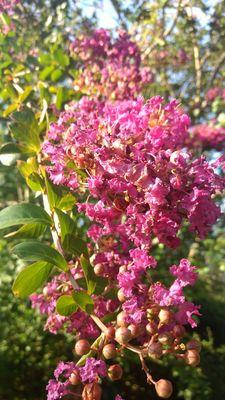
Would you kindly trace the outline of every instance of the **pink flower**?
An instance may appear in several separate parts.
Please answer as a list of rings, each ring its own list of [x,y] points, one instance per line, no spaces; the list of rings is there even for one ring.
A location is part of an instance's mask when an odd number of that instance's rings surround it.
[[[184,325],[188,323],[190,324],[192,328],[195,328],[197,325],[197,323],[193,316],[201,316],[200,312],[198,311],[200,307],[201,306],[197,306],[190,302],[186,302],[179,307],[179,311],[176,314],[176,319],[180,324]]]
[[[180,279],[179,280],[179,281],[182,287],[189,285],[194,285],[197,279],[197,273],[195,272],[196,268],[195,266],[191,266],[188,260],[186,259],[182,259],[180,262],[179,266],[174,265],[170,267],[170,273]]]
[[[105,362],[101,360],[97,360],[93,358],[87,358],[84,366],[79,368],[80,376],[81,378],[83,383],[91,383],[97,380],[98,377],[106,377],[107,375],[107,370]]]

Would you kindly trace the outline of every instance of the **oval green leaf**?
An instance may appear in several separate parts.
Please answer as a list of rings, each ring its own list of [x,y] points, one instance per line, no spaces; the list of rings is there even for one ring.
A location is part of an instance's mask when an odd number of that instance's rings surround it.
[[[78,308],[72,296],[70,295],[62,295],[57,301],[56,306],[56,310],[58,313],[59,314],[63,316],[68,316],[75,312],[77,309]]]
[[[40,207],[33,204],[26,203],[22,204],[17,204],[6,208],[0,211],[0,229],[8,228],[8,227],[30,223],[39,223],[47,225],[51,225],[52,223],[51,219],[44,209]]]
[[[75,302],[81,309],[89,314],[91,314],[92,313],[94,308],[94,304],[93,300],[90,295],[84,292],[80,291],[78,293],[78,291],[73,293],[73,298]]]
[[[14,295],[19,297],[24,298],[34,293],[37,289],[41,287],[47,279],[52,269],[52,265],[45,262],[37,262],[30,265],[23,269],[19,274],[15,280],[12,289]]]
[[[23,243],[16,245],[13,249],[13,251],[17,256],[25,261],[45,261],[51,264],[56,266],[60,269],[64,271],[68,270],[68,266],[66,261],[62,255],[58,251],[51,247],[39,241],[35,240],[30,240]]]

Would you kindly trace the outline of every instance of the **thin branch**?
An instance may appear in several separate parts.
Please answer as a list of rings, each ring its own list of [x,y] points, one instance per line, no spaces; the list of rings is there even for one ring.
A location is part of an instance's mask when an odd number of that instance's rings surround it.
[[[196,38],[194,28],[192,25],[192,29],[191,33],[193,42],[193,51],[194,61],[196,80],[196,94],[195,101],[199,103],[200,98],[201,88],[201,79],[202,75],[201,68],[200,53],[198,44]],[[189,1],[189,5],[185,8],[186,12],[189,22],[190,20],[193,24],[194,23],[194,19],[192,7]]]
[[[163,40],[164,39],[171,34],[175,27],[179,16],[180,9],[181,3],[182,5],[182,0],[179,0],[177,6],[175,15],[171,24],[162,34],[160,38],[161,39]],[[145,53],[147,55],[149,55],[157,46],[157,41],[155,41],[147,50]],[[165,9],[165,4],[164,7]]]
[[[225,52],[221,54],[220,58],[219,58],[214,70],[213,74],[210,81],[210,86],[212,85],[220,69],[223,65],[223,64],[225,61]]]

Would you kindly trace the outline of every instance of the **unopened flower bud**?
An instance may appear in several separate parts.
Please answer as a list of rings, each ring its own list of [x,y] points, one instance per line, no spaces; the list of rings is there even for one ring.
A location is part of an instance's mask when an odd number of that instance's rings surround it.
[[[185,335],[185,331],[186,332],[184,327],[181,325],[175,325],[173,329],[173,334],[175,338],[181,338]]]
[[[116,330],[115,337],[116,341],[117,341],[121,344],[125,344],[129,342],[130,341],[132,337],[131,333],[129,329],[125,327],[121,327]]]
[[[162,324],[169,324],[171,321],[173,317],[173,316],[172,312],[166,309],[161,309],[158,315],[159,319]]]
[[[156,358],[160,358],[162,355],[162,345],[158,342],[155,342],[151,343],[148,347],[148,355],[151,357]]]
[[[171,334],[167,333],[161,333],[160,335],[159,333],[158,340],[162,345],[166,345],[171,344],[173,339],[172,338]]]
[[[107,340],[111,340],[114,339],[115,335],[115,328],[113,326],[109,326],[111,327],[108,327],[104,333]]]
[[[78,385],[80,383],[80,379],[79,372],[77,371],[75,371],[70,375],[69,380],[72,385]]]
[[[102,352],[103,356],[107,359],[111,359],[116,357],[117,355],[117,353],[116,348],[114,344],[106,344],[103,348]]]
[[[192,367],[196,367],[200,362],[200,356],[197,350],[187,350],[186,354],[185,355],[185,360],[186,364],[192,366]]]
[[[86,354],[90,351],[90,345],[88,341],[84,339],[81,339],[80,341],[79,339],[75,345],[75,351],[77,355],[82,356]]]
[[[123,273],[127,271],[127,269],[126,265],[122,265],[119,269],[119,273]]]
[[[154,335],[157,331],[158,330],[157,325],[154,321],[150,321],[146,326],[146,330],[150,335]]]
[[[108,370],[108,375],[111,380],[114,381],[121,379],[123,372],[122,368],[119,364],[115,364],[111,366],[110,366]]]
[[[153,306],[147,310],[147,318],[151,320],[152,319],[158,315],[159,310],[159,306],[155,305],[156,306]]]
[[[144,333],[144,328],[140,325],[130,324],[128,327],[128,328],[130,331],[133,338],[137,337]]]
[[[49,288],[45,287],[43,289],[43,295],[46,297],[48,294],[48,289]]]
[[[121,327],[125,327],[129,324],[126,322],[127,318],[127,313],[123,311],[121,312],[117,315],[117,325]]]
[[[95,383],[90,383],[85,385],[82,394],[82,399],[85,400],[100,400],[102,396],[102,391],[101,386],[97,383],[93,382]]]
[[[99,263],[95,265],[94,268],[94,272],[97,276],[101,276],[104,272],[104,265]]]
[[[170,397],[172,395],[173,389],[172,383],[169,380],[161,379],[160,380],[156,382],[155,387],[157,395],[162,398],[166,399]]]
[[[119,289],[118,293],[117,294],[118,299],[121,303],[125,302],[127,298],[126,297],[124,294],[122,289]]]
[[[198,341],[194,339],[193,339],[187,343],[186,346],[187,350],[197,350],[199,353],[201,350],[201,343]]]

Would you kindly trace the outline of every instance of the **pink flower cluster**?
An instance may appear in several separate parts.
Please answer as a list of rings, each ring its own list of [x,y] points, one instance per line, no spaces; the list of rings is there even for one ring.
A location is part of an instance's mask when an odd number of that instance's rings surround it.
[[[80,67],[78,78],[74,80],[75,89],[87,95],[101,98],[114,99],[118,100],[123,99],[129,99],[137,96],[141,91],[145,85],[152,82],[152,74],[148,68],[141,67],[141,55],[138,47],[130,38],[126,32],[120,31],[117,38],[113,39],[108,31],[104,29],[97,29],[88,36],[79,36],[71,45],[71,49],[77,62]]]
[[[21,1],[19,0],[0,0],[0,13],[4,13],[2,12],[8,13],[12,13],[12,12],[17,4]]]
[[[60,362],[54,372],[55,379],[51,379],[47,385],[47,389],[48,393],[47,400],[57,400],[69,394],[74,395],[74,388],[70,381],[71,374],[77,373],[81,382],[85,384],[95,382],[100,377],[107,377],[107,370],[105,362],[101,360],[97,360],[93,358],[87,358],[84,366],[80,367],[76,366],[75,362]]]
[[[166,104],[162,97],[156,96],[146,102],[139,95],[145,84],[151,82],[152,77],[150,71],[142,68],[140,52],[136,44],[132,42],[127,34],[121,31],[116,39],[112,39],[108,31],[99,28],[87,37],[78,37],[70,47],[80,69],[74,88],[90,96],[67,106],[50,128],[43,146],[46,168],[51,180],[56,184],[65,186],[78,194],[77,211],[86,215],[92,223],[87,233],[89,240],[89,256],[95,274],[108,280],[102,295],[92,295],[94,310],[91,316],[79,309],[68,317],[59,316],[56,309],[57,300],[63,294],[71,294],[73,290],[69,274],[60,274],[48,283],[41,294],[31,296],[32,305],[48,316],[45,328],[55,333],[63,326],[81,340],[78,356],[89,354],[90,344],[86,339],[93,340],[101,334],[98,347],[91,350],[95,358],[87,358],[84,366],[79,367],[73,363],[60,363],[55,372],[55,378],[48,383],[48,400],[56,400],[76,392],[83,385],[82,399],[100,399],[102,395],[99,380],[108,376],[113,381],[121,378],[123,369],[117,364],[111,365],[107,373],[106,360],[116,357],[121,348],[125,347],[138,353],[143,365],[145,357],[160,358],[169,353],[183,359],[189,365],[196,366],[199,362],[200,344],[191,342],[184,344],[183,339],[186,333],[184,326],[189,325],[194,328],[200,315],[199,308],[185,298],[185,288],[195,284],[197,277],[196,267],[190,265],[188,260],[182,259],[179,264],[170,267],[170,273],[174,278],[170,285],[153,281],[151,271],[156,268],[156,260],[150,254],[153,241],[175,249],[179,244],[179,233],[184,224],[188,223],[190,231],[203,239],[207,234],[220,215],[220,209],[214,200],[215,195],[225,187],[225,179],[218,174],[218,167],[224,166],[224,158],[211,165],[204,156],[194,157],[187,149],[223,148],[224,142],[224,132],[222,128],[200,125],[192,128],[189,136],[190,119],[175,99]],[[83,275],[78,256],[71,260],[71,272],[78,285]],[[147,381],[153,383],[159,396],[160,390],[147,371]],[[178,54],[181,63],[185,63],[188,56],[183,52]],[[163,381],[167,386],[167,393],[173,393],[170,381]],[[107,296],[113,289],[118,293],[113,299]],[[115,400],[122,400],[119,394]]]
[[[225,89],[223,88],[217,87],[213,87],[209,89],[206,94],[206,99],[208,102],[212,102],[217,98],[221,98],[219,99],[225,100]]]
[[[191,127],[190,134],[188,138],[186,143],[188,147],[193,150],[195,149],[201,151],[213,149],[220,150],[224,150],[225,146],[225,128],[221,126],[216,126],[213,120],[211,124],[199,124]]]
[[[132,245],[150,247],[153,236],[157,237],[160,242],[170,247],[176,247],[179,243],[178,233],[185,219],[189,222],[191,231],[195,232],[203,239],[220,215],[219,208],[212,199],[213,195],[224,187],[224,179],[218,176],[204,157],[194,159],[182,148],[188,136],[189,118],[182,110],[175,100],[165,105],[161,97],[155,97],[144,103],[142,98],[132,101],[121,101],[113,104],[84,99],[68,108],[51,127],[44,145],[43,150],[51,164],[48,169],[51,178],[54,183],[67,186],[74,190],[88,190],[96,202],[88,201],[77,206],[79,211],[84,213],[94,222],[89,231],[88,236],[96,242],[111,235],[118,238],[125,252]]]
[[[57,334],[60,329],[64,328],[69,333],[77,332],[80,338],[96,338],[99,334],[99,330],[91,318],[83,311],[79,310],[67,317],[59,315],[56,310],[56,304],[59,297],[65,294],[71,294],[73,290],[68,274],[64,273],[55,276],[44,288],[42,294],[34,294],[30,296],[33,308],[38,308],[41,314],[47,315],[47,320],[44,329],[49,331],[54,334]],[[105,299],[100,296],[94,296],[95,303],[95,307],[94,311],[97,316],[101,318],[105,315],[114,312],[118,305],[118,300]],[[71,269],[71,272],[76,280],[84,276],[83,274],[75,269]]]

